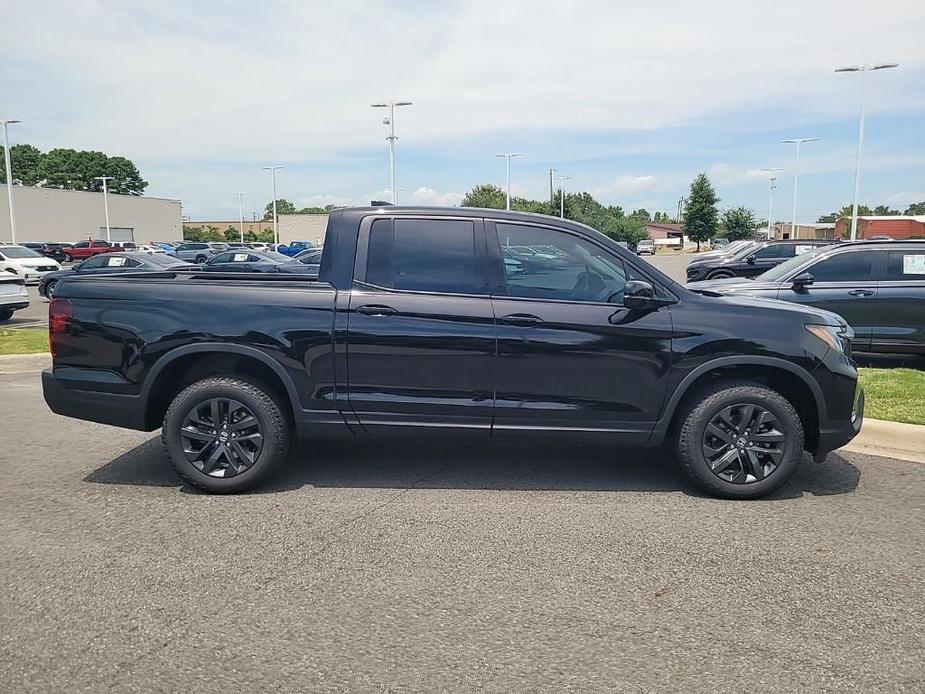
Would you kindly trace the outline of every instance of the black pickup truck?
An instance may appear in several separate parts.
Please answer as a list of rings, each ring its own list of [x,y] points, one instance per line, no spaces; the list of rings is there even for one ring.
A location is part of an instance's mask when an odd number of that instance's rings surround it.
[[[61,280],[49,309],[53,367],[42,375],[46,402],[58,414],[140,430],[163,428],[162,439],[173,465],[191,484],[215,492],[237,492],[253,486],[286,457],[292,438],[398,436],[412,441],[434,435],[477,438],[550,437],[560,440],[597,440],[617,447],[674,445],[683,470],[707,492],[731,498],[758,498],[786,482],[807,450],[819,460],[854,437],[862,424],[863,398],[851,356],[852,331],[840,317],[826,311],[776,301],[698,293],[684,288],[610,239],[583,225],[539,215],[467,208],[383,207],[338,210],[330,215],[318,276],[197,272],[162,272]],[[526,248],[537,251],[532,263],[523,261]]]

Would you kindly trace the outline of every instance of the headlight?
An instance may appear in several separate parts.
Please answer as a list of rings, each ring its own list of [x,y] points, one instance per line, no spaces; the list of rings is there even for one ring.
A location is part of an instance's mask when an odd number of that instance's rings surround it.
[[[808,324],[804,326],[806,330],[823,342],[830,348],[838,352],[845,353],[850,353],[851,340],[855,334],[849,326],[838,326],[815,324]]]

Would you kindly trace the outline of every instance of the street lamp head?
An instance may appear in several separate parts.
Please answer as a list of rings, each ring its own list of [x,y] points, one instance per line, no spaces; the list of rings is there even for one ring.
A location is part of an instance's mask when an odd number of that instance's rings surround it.
[[[395,106],[403,106],[412,105],[413,102],[407,101],[399,101],[394,103]]]
[[[834,69],[836,73],[843,72],[861,72],[895,68],[900,65],[897,63],[885,63],[881,64],[868,64],[842,67]]]
[[[813,137],[811,138],[799,138],[787,139],[780,142],[784,143],[797,144],[816,141],[820,139],[817,137]]]
[[[16,119],[0,119],[0,124],[6,125],[11,124],[15,124],[20,123],[23,121]]]
[[[389,104],[385,103],[375,103],[370,105],[371,107],[378,108],[385,108],[389,106]]]

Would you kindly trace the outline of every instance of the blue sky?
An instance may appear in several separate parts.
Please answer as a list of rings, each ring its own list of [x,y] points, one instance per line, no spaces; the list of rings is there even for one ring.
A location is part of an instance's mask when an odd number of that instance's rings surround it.
[[[387,196],[388,156],[381,111],[368,108],[370,103],[396,97],[416,102],[397,113],[399,201],[451,205],[478,182],[504,183],[502,151],[526,152],[512,168],[516,194],[544,197],[549,166],[572,178],[566,187],[589,191],[604,202],[671,212],[697,172],[708,171],[725,206],[744,204],[766,216],[768,189],[763,167],[780,167],[774,218],[790,218],[793,148],[779,141],[791,137],[820,137],[803,149],[798,216],[804,222],[851,201],[860,81],[857,75],[835,75],[834,67],[862,62],[900,62],[900,68],[871,75],[861,201],[902,206],[925,198],[925,5],[893,0],[849,8],[842,2],[701,3],[575,2],[337,2],[111,2],[83,2],[17,3],[0,26],[0,117],[24,119],[12,130],[13,141],[51,147],[93,148],[133,158],[150,184],[147,194],[181,199],[192,219],[235,218],[237,190],[246,191],[246,211],[259,210],[270,198],[269,176],[260,166],[280,163],[279,194],[299,204],[359,204]]]

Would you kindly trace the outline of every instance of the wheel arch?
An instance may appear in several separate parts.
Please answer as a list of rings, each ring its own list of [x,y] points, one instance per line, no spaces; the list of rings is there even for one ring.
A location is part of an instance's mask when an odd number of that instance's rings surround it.
[[[707,385],[717,380],[744,379],[764,384],[780,393],[792,404],[800,415],[804,427],[806,449],[812,451],[817,448],[819,423],[827,418],[825,400],[821,389],[806,370],[790,362],[778,358],[758,356],[729,356],[716,359],[701,365],[685,376],[668,401],[663,412],[650,437],[650,444],[660,445],[676,424],[678,415],[685,411],[685,405]]]
[[[243,345],[218,343],[197,343],[172,350],[156,362],[146,378],[142,387],[141,396],[145,406],[145,424],[153,429],[159,426],[170,403],[178,393],[193,382],[214,375],[237,375],[259,380],[271,389],[291,418],[300,408],[298,393],[292,378],[281,364],[265,353],[255,348]]]

